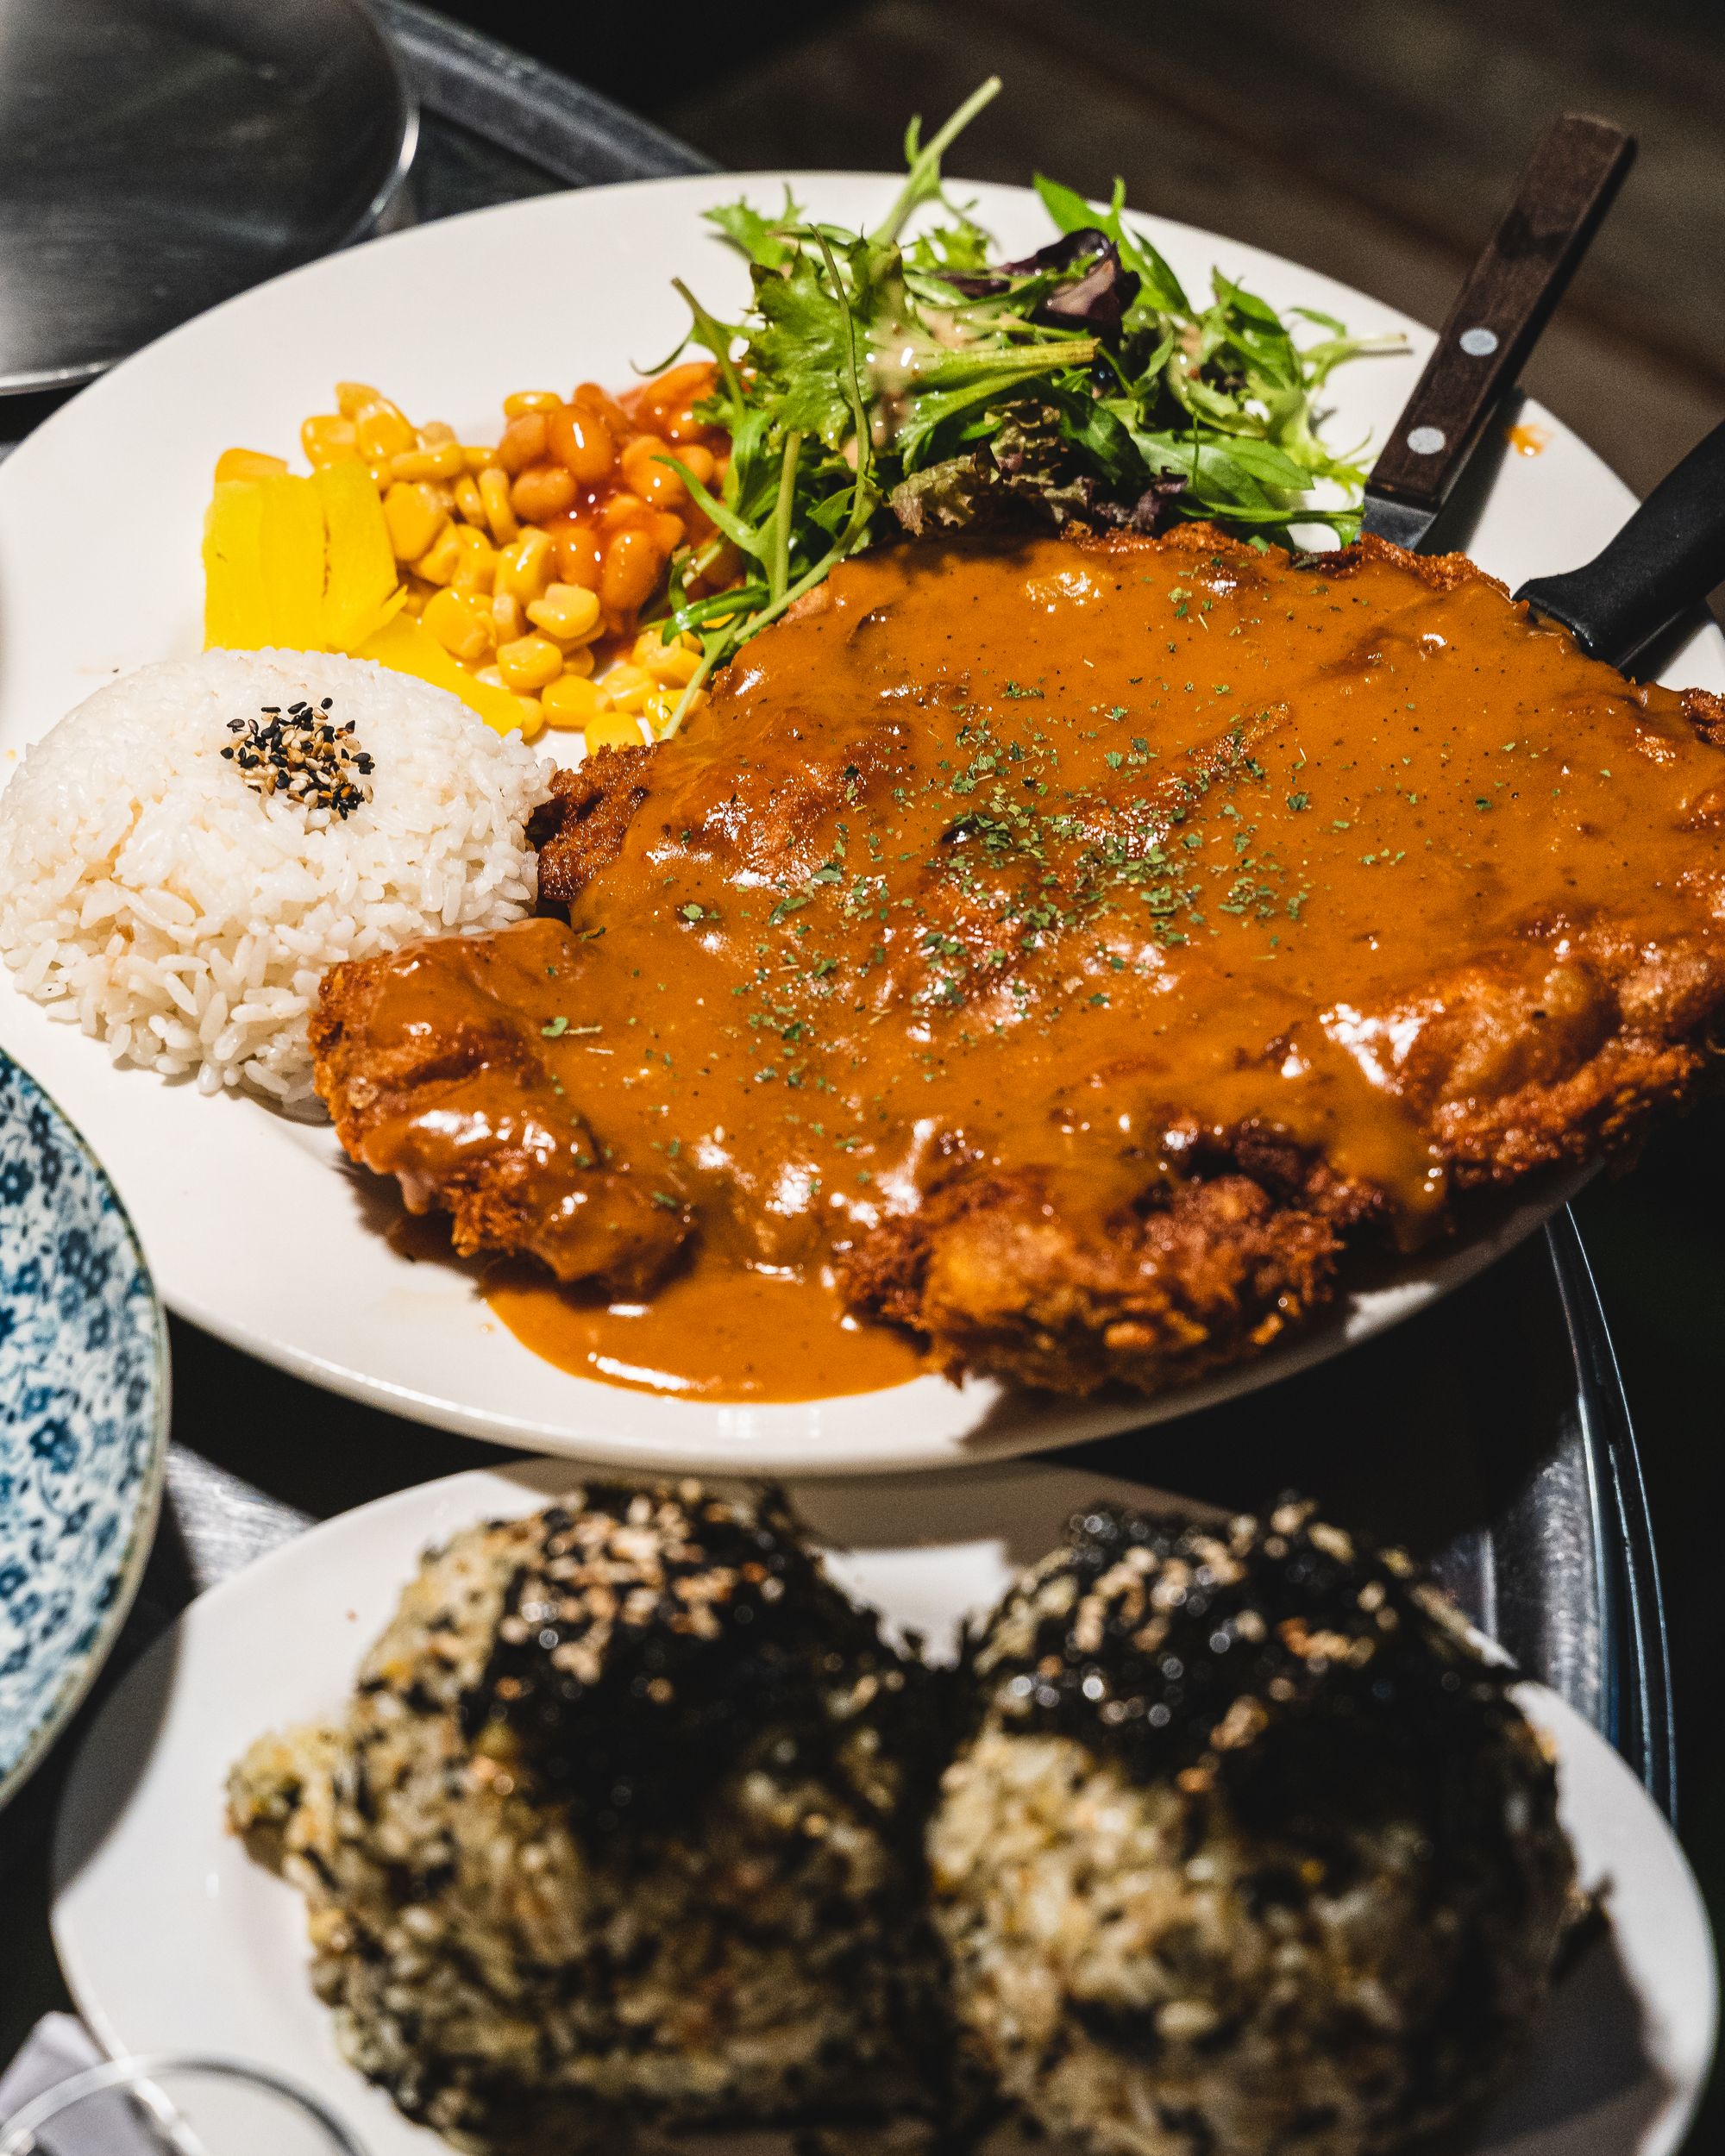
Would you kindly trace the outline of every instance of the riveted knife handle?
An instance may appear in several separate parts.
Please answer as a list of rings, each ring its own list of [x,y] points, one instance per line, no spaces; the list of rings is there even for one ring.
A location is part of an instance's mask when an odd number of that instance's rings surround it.
[[[1634,138],[1603,120],[1572,113],[1555,121],[1533,152],[1512,205],[1457,298],[1430,359],[1370,477],[1370,492],[1432,511],[1441,506],[1496,404],[1514,383],[1634,160]]]
[[[1676,466],[1596,558],[1574,572],[1529,580],[1516,594],[1537,613],[1564,624],[1586,653],[1621,667],[1652,637],[1725,580],[1725,423],[1722,423]]]

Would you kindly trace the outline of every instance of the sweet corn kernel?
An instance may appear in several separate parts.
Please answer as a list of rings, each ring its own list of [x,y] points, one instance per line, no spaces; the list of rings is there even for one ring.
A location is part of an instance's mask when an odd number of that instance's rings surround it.
[[[578,676],[589,676],[593,674],[595,666],[594,647],[590,643],[575,645],[564,649],[564,674]]]
[[[662,736],[675,716],[680,700],[679,695],[673,692],[662,690],[646,697],[641,707],[642,716],[646,718],[656,736]]]
[[[216,461],[214,476],[216,482],[241,479],[254,479],[285,474],[288,469],[285,460],[267,454],[235,447],[223,452]]]
[[[657,630],[649,630],[637,637],[631,652],[631,659],[661,683],[681,687],[692,679],[700,667],[699,649],[688,648],[691,639],[680,638],[668,646],[662,642]]]
[[[556,729],[581,729],[598,714],[611,708],[609,699],[591,680],[567,672],[543,689],[540,700],[547,724]]]
[[[388,458],[373,458],[365,460],[370,476],[380,492],[385,492],[394,480]]]
[[[423,423],[417,429],[417,439],[422,447],[428,448],[444,443],[455,442],[457,439],[455,429],[446,423],[439,420],[431,420]]]
[[[661,655],[649,669],[669,686],[684,687],[701,671],[704,655],[674,648]]]
[[[438,536],[414,566],[417,574],[434,584],[445,585],[450,581],[461,562],[461,550],[455,530],[446,517]]]
[[[523,715],[521,731],[524,741],[530,742],[544,730],[548,723],[539,698],[528,694],[518,694],[518,699]]]
[[[642,633],[650,636],[656,648],[662,649],[678,649],[699,657],[704,653],[700,637],[693,630],[686,630],[667,641],[662,636],[661,630],[656,628]]]
[[[511,485],[509,478],[499,467],[492,466],[479,473],[478,481],[483,505],[492,539],[500,547],[515,540],[520,530],[511,504]]]
[[[426,603],[422,618],[424,626],[452,655],[465,664],[474,665],[488,660],[494,645],[494,631],[488,608],[483,601],[451,586],[437,591]]]
[[[604,677],[603,686],[618,709],[638,712],[648,696],[657,689],[658,685],[643,668],[624,662],[612,667]]]
[[[390,485],[383,498],[383,512],[392,546],[398,560],[417,561],[433,544],[448,521],[447,513],[424,485],[397,480]]]
[[[505,419],[513,419],[525,413],[536,411],[547,412],[557,409],[563,401],[555,391],[526,391],[513,393],[505,398],[502,407]]]
[[[408,480],[451,480],[466,473],[465,459],[460,445],[451,441],[410,449],[392,455],[390,465],[394,478]]]
[[[601,625],[601,611],[597,595],[578,586],[554,581],[549,584],[542,595],[527,605],[525,611],[529,620],[544,633],[561,643],[578,644],[597,634]]]
[[[400,410],[387,399],[381,398],[364,407],[355,417],[358,446],[367,459],[391,458],[416,448],[414,430]]]
[[[524,606],[543,596],[553,575],[555,550],[549,536],[542,530],[532,529],[524,531],[499,555],[496,567],[494,589],[519,598]]]
[[[478,526],[487,523],[484,500],[477,483],[471,473],[465,470],[453,483],[453,497],[456,511],[469,525]]]
[[[463,456],[468,472],[477,474],[499,464],[494,445],[463,445]]]
[[[353,421],[336,414],[309,417],[302,425],[300,436],[302,449],[314,468],[359,459],[357,429]]]
[[[520,599],[512,594],[501,592],[494,597],[492,602],[492,617],[499,643],[518,639],[527,634],[524,614]]]
[[[562,655],[549,639],[535,633],[499,644],[497,654],[497,667],[505,685],[518,693],[534,693],[558,678],[562,670]]]
[[[338,381],[334,386],[338,411],[342,417],[354,421],[365,408],[386,401],[380,390],[370,385],[352,381]]]
[[[456,539],[461,550],[461,561],[450,581],[459,590],[488,596],[492,591],[496,553],[486,534],[468,524],[456,527]]]
[[[586,750],[590,754],[602,748],[636,748],[643,745],[639,724],[633,717],[615,711],[599,714],[587,723],[584,730]]]

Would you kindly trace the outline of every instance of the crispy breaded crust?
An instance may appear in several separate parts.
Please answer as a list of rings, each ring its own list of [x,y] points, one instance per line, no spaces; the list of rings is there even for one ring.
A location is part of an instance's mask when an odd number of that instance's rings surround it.
[[[554,930],[555,924],[528,921],[487,938],[451,938],[336,967],[325,975],[309,1027],[317,1086],[348,1156],[379,1173],[396,1175],[410,1211],[448,1213],[455,1249],[463,1255],[530,1253],[567,1283],[592,1282],[616,1294],[649,1294],[678,1260],[691,1231],[683,1210],[655,1200],[624,1168],[610,1167],[584,1118],[549,1071],[532,1031],[486,981],[491,952]],[[413,1023],[394,993],[428,947],[444,954],[459,945],[472,962],[459,996],[446,994],[437,1025]]]
[[[1278,1205],[1260,1185],[1243,1175],[1158,1188],[1151,1201],[1098,1208],[1082,1178],[1026,1170],[957,1180],[938,1189],[915,1213],[888,1219],[863,1240],[842,1269],[844,1283],[855,1307],[928,1336],[937,1364],[954,1376],[977,1369],[1061,1392],[1085,1394],[1112,1380],[1156,1392],[1264,1349],[1327,1300],[1341,1240],[1334,1227],[1315,1213]]]
[[[530,835],[539,849],[539,890],[542,902],[567,906],[597,873],[616,857],[632,817],[646,797],[648,775],[657,745],[636,749],[600,749],[574,768],[558,768],[551,777],[551,799],[536,812]]]

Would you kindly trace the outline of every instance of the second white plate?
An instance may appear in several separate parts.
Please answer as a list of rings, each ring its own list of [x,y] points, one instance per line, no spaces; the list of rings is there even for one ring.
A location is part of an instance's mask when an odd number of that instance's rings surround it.
[[[450,1477],[382,1500],[327,1523],[199,1599],[129,1676],[88,1734],[68,1785],[55,1843],[54,1940],[79,2009],[113,2051],[232,2055],[288,2073],[329,2104],[375,2156],[436,2156],[443,2144],[405,2120],[342,2060],[307,1978],[303,1908],[297,1893],[249,1861],[222,1822],[226,1771],[259,1733],[339,1710],[362,1653],[386,1620],[422,1551],[478,1520],[527,1513],[569,1485],[570,1467],[539,1463]],[[1706,1917],[1680,1850],[1640,1784],[1596,1732],[1551,1694],[1528,1685],[1518,1695],[1560,1750],[1560,1802],[1585,1884],[1604,1894],[1612,1924],[1550,2000],[1516,2078],[1452,2156],[1665,2156],[1677,2147],[1704,2081],[1716,2031],[1716,1979]],[[1101,1495],[1165,1504],[1144,1490],[1067,1470],[1026,1465],[932,1476],[897,1487],[878,1479],[809,1484],[791,1493],[802,1514],[836,1546],[829,1565],[852,1593],[943,1651],[965,1613],[992,1604],[1018,1568],[1052,1546],[1068,1514]],[[781,2138],[761,2134],[727,2141],[728,2156],[787,2156]]]

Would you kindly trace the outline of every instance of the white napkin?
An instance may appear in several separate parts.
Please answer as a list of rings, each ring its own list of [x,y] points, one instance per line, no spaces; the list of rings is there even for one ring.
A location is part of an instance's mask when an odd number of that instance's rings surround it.
[[[103,2060],[104,2056],[80,2021],[67,2014],[50,2013],[39,2021],[0,2081],[0,2140],[12,2119],[35,2098]],[[160,2156],[163,2143],[141,2123],[119,2091],[104,2099],[91,2099],[65,2119],[44,2125],[36,2139],[44,2156]]]

